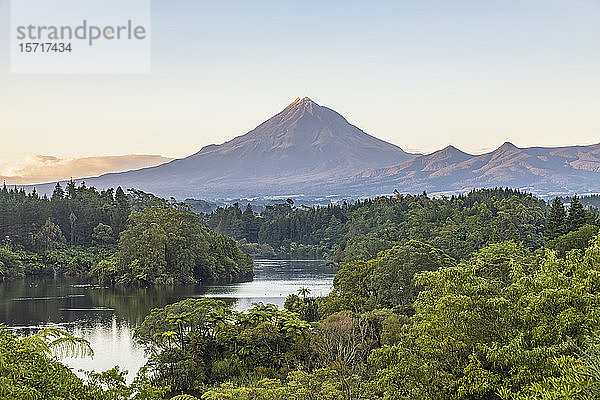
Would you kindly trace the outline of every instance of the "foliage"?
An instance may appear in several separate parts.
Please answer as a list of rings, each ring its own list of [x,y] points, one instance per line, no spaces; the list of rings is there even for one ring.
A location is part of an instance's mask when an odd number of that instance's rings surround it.
[[[130,211],[129,198],[119,187],[117,190],[109,189],[100,192],[92,187],[87,187],[84,182],[77,186],[73,181],[69,181],[65,190],[58,183],[51,198],[45,196],[41,197],[34,191],[28,194],[22,189],[9,189],[4,186],[0,191],[0,238],[8,237],[13,245],[42,252],[54,248],[57,243],[62,243],[66,240],[71,244],[88,246],[93,243],[93,230],[100,224],[110,226],[113,232],[113,240],[117,239],[120,232],[124,229]],[[74,222],[70,219],[74,215]]]
[[[368,383],[363,382],[360,376],[340,377],[339,371],[328,369],[320,369],[310,373],[299,371],[290,373],[286,382],[282,384],[279,380],[265,379],[250,387],[236,387],[230,384],[225,384],[218,388],[211,389],[202,396],[202,400],[286,400],[290,399],[305,400],[367,400],[377,398],[370,393]]]
[[[509,242],[484,250],[470,260],[457,266],[419,274],[415,280],[424,287],[415,304],[416,314],[402,332],[402,338],[397,345],[376,350],[371,356],[371,361],[379,368],[378,383],[386,398],[436,399],[485,398],[494,399],[531,398],[551,380],[564,378],[564,369],[578,368],[577,347],[585,348],[586,336],[600,330],[599,308],[600,304],[600,238],[596,238],[593,244],[583,253],[573,252],[563,261],[550,252],[542,255],[532,264],[533,255]],[[589,382],[585,379],[574,383],[570,393],[581,393]]]
[[[141,211],[131,212],[129,226],[121,234],[118,250],[113,259],[105,259],[92,269],[92,273],[100,282],[111,283],[140,283],[144,284],[224,280],[229,281],[244,279],[251,275],[252,261],[241,252],[233,240],[222,235],[215,234],[202,225],[197,215],[178,206],[163,205],[148,207]]]
[[[154,400],[163,399],[167,389],[153,386],[142,370],[131,386],[126,386],[124,375],[118,368],[101,373],[91,373],[86,383],[50,354],[57,352],[63,355],[92,355],[88,343],[63,331],[55,329],[46,329],[33,335],[20,339],[8,331],[7,327],[0,327],[0,398],[7,400]]]
[[[598,226],[590,225],[584,225],[578,229],[567,233],[549,241],[546,245],[546,247],[557,251],[560,257],[564,257],[570,250],[577,249],[583,250],[588,246],[590,241],[598,234]]]
[[[550,209],[548,214],[545,235],[547,239],[553,239],[565,233],[567,229],[566,222],[567,215],[562,200],[557,197],[552,201]]]
[[[414,285],[413,278],[416,273],[429,270],[435,270],[455,265],[455,261],[443,252],[425,243],[413,239],[399,244],[388,250],[381,252],[377,258],[367,261],[356,261],[348,263],[338,270],[334,280],[334,289],[330,295],[321,300],[321,314],[326,315],[332,312],[348,309],[358,312],[376,308],[391,307],[410,308],[419,290]]]
[[[318,299],[313,297],[308,297],[309,290],[305,288],[301,288],[299,291],[300,296],[293,294],[287,297],[284,306],[284,308],[293,312],[299,315],[302,320],[309,322],[317,322],[320,318],[318,307]]]
[[[0,248],[0,275],[3,279],[8,278],[18,278],[24,276],[24,269],[23,264],[18,254],[12,251],[9,245],[5,245]]]
[[[34,334],[21,339],[21,344],[33,349],[38,353],[44,354],[48,356],[55,355],[59,355],[63,357],[93,357],[94,353],[88,342],[81,338],[73,336],[66,331],[55,328],[45,328]]]
[[[399,195],[362,200],[352,204],[330,205],[326,207],[295,207],[289,203],[270,205],[259,215],[247,209],[243,213],[238,204],[218,209],[206,218],[206,224],[216,231],[250,243],[266,244],[272,247],[280,257],[299,258],[328,258],[338,262],[347,262],[359,259],[367,260],[375,257],[381,251],[393,247],[398,241],[414,239],[429,243],[457,260],[467,257],[474,251],[489,243],[510,240],[522,241],[529,247],[537,248],[542,246],[545,227],[544,203],[532,196],[510,189],[480,189],[464,195],[435,199],[422,195]],[[258,224],[258,235],[254,234]]]
[[[579,200],[578,196],[576,195],[572,197],[566,221],[567,231],[574,231],[580,228],[585,225],[586,221],[586,214],[583,206]]]
[[[189,299],[153,310],[135,332],[135,338],[152,354],[147,365],[159,384],[171,386],[174,392],[183,391],[193,394],[202,392],[207,386],[233,379],[244,381],[258,377],[278,377],[297,366],[298,353],[303,353],[301,338],[307,333],[308,325],[295,314],[286,310],[278,310],[276,306],[257,304],[245,313],[235,313],[221,301],[204,298],[199,299]]]

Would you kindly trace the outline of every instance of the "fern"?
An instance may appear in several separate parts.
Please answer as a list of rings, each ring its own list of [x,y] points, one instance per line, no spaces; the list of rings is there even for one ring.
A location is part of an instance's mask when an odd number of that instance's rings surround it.
[[[93,357],[94,353],[88,341],[82,338],[76,337],[61,329],[49,327],[42,330],[34,334],[21,339],[21,343],[37,352],[41,352],[50,356],[67,357]]]

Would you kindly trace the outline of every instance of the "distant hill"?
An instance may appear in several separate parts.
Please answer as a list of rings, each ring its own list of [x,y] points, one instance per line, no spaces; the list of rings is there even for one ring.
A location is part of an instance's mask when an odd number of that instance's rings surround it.
[[[416,157],[412,159],[389,167],[367,170],[349,180],[346,185],[351,186],[353,190],[379,190],[384,192],[396,190],[412,192],[464,192],[473,188],[506,186],[525,190],[543,196],[568,193],[600,193],[600,145],[547,148],[542,147],[520,148],[507,142],[494,151],[480,155],[470,155],[450,146],[431,154]]]
[[[508,142],[488,154],[471,155],[451,146],[427,155],[411,154],[394,145],[369,135],[349,122],[340,114],[305,97],[296,99],[282,111],[249,132],[222,144],[206,146],[193,155],[153,167],[84,179],[86,183],[101,188],[112,187],[137,188],[164,197],[207,199],[248,198],[285,195],[291,197],[296,195],[319,196],[337,195],[344,196],[370,196],[392,193],[395,189],[401,192],[456,193],[476,188],[507,186],[528,191],[540,196],[595,193],[600,193],[600,145],[547,148],[539,147],[519,148]],[[38,185],[38,192],[50,192],[53,185]]]

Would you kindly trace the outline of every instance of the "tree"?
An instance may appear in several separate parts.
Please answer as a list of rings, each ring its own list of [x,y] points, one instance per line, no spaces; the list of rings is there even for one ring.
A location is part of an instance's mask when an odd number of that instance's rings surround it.
[[[239,248],[231,238],[215,234],[203,226],[197,215],[178,207],[168,206],[154,206],[132,212],[128,228],[121,233],[117,252],[115,256],[119,271],[123,271],[125,275],[118,279],[124,282],[135,283],[164,283],[223,280],[227,281],[245,278],[252,272],[252,262]],[[98,269],[97,274],[103,274]]]
[[[374,262],[375,264],[372,277],[372,285],[376,298],[378,306],[392,307],[396,306],[411,307],[418,293],[418,289],[413,280],[415,275],[424,271],[431,271],[456,265],[455,261],[443,252],[426,243],[412,240],[395,246],[391,249],[381,253]]]
[[[583,250],[588,246],[590,242],[598,233],[598,227],[593,225],[585,225],[574,231],[569,232],[550,241],[546,245],[546,247],[557,251],[560,257],[565,257],[570,250],[577,249]]]
[[[65,243],[65,239],[59,226],[52,222],[51,218],[47,218],[46,222],[42,228],[33,236],[33,241],[35,246],[39,252],[46,252],[54,249],[60,244]]]
[[[75,243],[75,225],[78,218],[77,217],[73,211],[71,211],[69,215],[70,233],[70,243],[72,247]]]
[[[0,247],[0,279],[13,278],[19,278],[24,276],[24,267],[22,262],[19,257],[19,255],[12,251],[8,244]]]
[[[63,199],[65,194],[63,189],[60,184],[60,182],[57,182],[52,195],[52,200],[58,200]]]
[[[94,228],[92,236],[93,243],[101,246],[113,244],[115,240],[113,230],[111,226],[100,223]]]
[[[302,288],[298,289],[298,294],[300,297],[301,295],[303,299],[307,299],[305,298],[310,294],[311,290],[309,288],[305,287],[300,287]]]
[[[163,400],[167,389],[152,385],[143,368],[131,385],[126,386],[124,374],[117,367],[103,373],[89,373],[85,382],[74,374],[71,369],[59,362],[57,356],[91,356],[93,352],[85,340],[75,337],[64,331],[53,328],[44,329],[33,335],[18,338],[5,327],[0,326],[0,395],[3,400],[40,399],[57,400]]]
[[[547,240],[553,239],[565,233],[566,227],[567,229],[566,223],[567,215],[563,204],[560,198],[556,197],[551,204],[550,210],[548,214],[546,225],[546,229],[545,236]]]
[[[391,347],[378,349],[371,356],[374,367],[379,368],[378,383],[386,398],[413,399],[487,399],[576,398],[573,394],[581,392],[590,382],[586,379],[579,379],[569,390],[572,396],[552,397],[547,389],[548,382],[565,377],[568,369],[574,368],[579,361],[576,348],[587,350],[588,334],[600,331],[600,319],[596,316],[600,304],[600,238],[596,238],[584,253],[575,254],[566,260],[559,259],[551,252],[539,255],[535,262],[528,261],[533,255],[526,255],[524,263],[521,256],[505,257],[516,247],[514,243],[499,244],[497,248],[484,249],[485,258],[476,257],[457,266],[419,274],[415,279],[424,288],[415,303],[416,314],[405,328],[398,344]],[[487,269],[488,260],[511,260],[498,263],[508,268],[508,282],[497,278],[494,274],[480,273],[481,269],[494,272],[496,268]]]
[[[71,178],[67,184],[66,187],[66,193],[69,199],[73,200],[77,197],[78,191],[77,186],[74,180]]]
[[[307,345],[301,341],[308,331],[308,324],[300,320],[296,314],[270,305],[256,304],[245,313],[235,313],[224,302],[213,299],[202,298],[184,300],[152,311],[135,332],[135,337],[151,354],[148,365],[156,381],[171,385],[173,392],[183,391],[194,394],[204,389],[207,385],[219,383],[235,378],[242,379],[263,374],[278,376],[280,370],[286,371],[286,366],[293,366],[298,349],[306,350]]]
[[[574,231],[580,228],[586,224],[586,215],[585,210],[579,199],[577,195],[574,195],[571,201],[567,218],[566,223],[567,227],[567,231]]]

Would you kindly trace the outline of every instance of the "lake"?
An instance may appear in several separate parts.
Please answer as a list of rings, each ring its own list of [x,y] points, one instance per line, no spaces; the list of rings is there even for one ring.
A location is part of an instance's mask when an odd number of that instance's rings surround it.
[[[23,280],[0,283],[0,321],[21,334],[26,334],[47,326],[55,326],[66,330],[89,341],[95,353],[94,359],[80,359],[64,358],[63,362],[73,368],[79,376],[83,376],[82,370],[104,371],[118,365],[129,372],[127,377],[129,382],[134,378],[137,371],[147,361],[143,349],[132,341],[133,330],[140,324],[151,309],[191,297],[212,297],[224,300],[240,311],[248,309],[255,302],[275,304],[282,308],[286,297],[297,292],[300,287],[309,287],[312,296],[323,296],[330,292],[335,271],[322,261],[306,260],[255,260],[255,279],[251,282],[211,286],[191,285],[141,288],[131,287],[106,287],[87,284],[77,280],[64,278],[58,279],[27,278]]]

